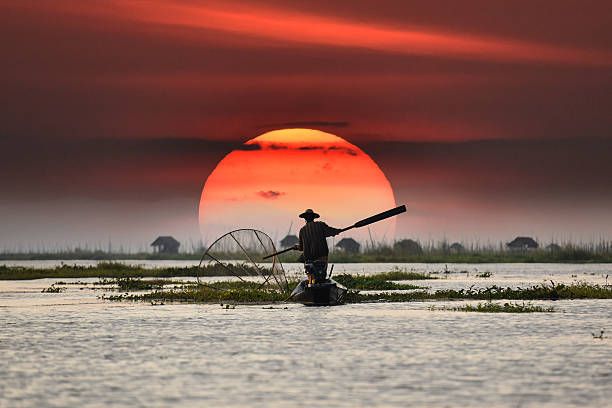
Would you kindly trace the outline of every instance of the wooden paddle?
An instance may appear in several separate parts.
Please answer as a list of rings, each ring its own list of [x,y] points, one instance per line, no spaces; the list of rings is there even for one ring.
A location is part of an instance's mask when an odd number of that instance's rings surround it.
[[[340,233],[354,228],[363,227],[382,220],[398,215],[407,211],[405,204],[392,209],[385,211],[370,217],[364,219],[357,222],[351,226],[341,229]]]

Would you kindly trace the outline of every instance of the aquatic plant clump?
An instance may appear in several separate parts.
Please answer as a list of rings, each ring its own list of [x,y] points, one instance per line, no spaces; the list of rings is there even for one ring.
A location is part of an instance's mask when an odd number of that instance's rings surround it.
[[[439,278],[430,274],[421,273],[415,272],[410,272],[397,268],[389,272],[377,273],[375,276],[380,279],[391,281],[416,280],[428,280],[439,279]]]
[[[494,285],[484,289],[472,289],[474,288],[456,290],[452,289],[439,290],[432,293],[425,291],[397,292],[369,293],[361,293],[357,291],[350,291],[347,297],[347,303],[380,302],[404,302],[428,300],[543,300],[578,299],[612,299],[612,287],[582,283],[569,285],[560,284],[544,285],[539,285],[527,288],[503,288]]]
[[[253,288],[238,288],[222,290],[207,286],[200,286],[196,287],[191,287],[179,290],[158,291],[142,294],[135,294],[131,295],[127,294],[103,296],[101,298],[114,301],[151,301],[174,302],[209,303],[226,302],[231,302],[247,304],[278,302],[286,301],[289,294],[271,290],[265,290]]]
[[[436,300],[509,300],[546,300],[569,299],[612,299],[612,289],[594,285],[581,284],[579,285],[558,285],[553,289],[539,286],[525,289],[500,288],[494,291],[489,289],[481,290],[442,290],[431,293],[424,290],[416,290],[408,292],[390,291],[379,293],[365,293],[358,290],[349,290],[345,303],[395,302],[406,302]],[[143,300],[182,301],[210,303],[220,301],[232,301],[240,303],[245,303],[288,300],[287,293],[263,288],[257,282],[217,282],[209,285],[200,285],[186,286],[180,290],[156,291],[151,293],[134,295],[123,295],[104,297],[111,300]]]
[[[205,283],[184,282],[179,288],[175,287],[171,289],[157,289],[152,292],[131,294],[128,292],[135,291],[140,291],[148,286],[147,280],[130,279],[130,285],[124,286],[115,285],[124,293],[116,295],[101,295],[101,299],[116,301],[147,301],[157,303],[162,302],[184,302],[205,303],[228,302],[241,303],[245,304],[288,301],[290,295],[288,291],[282,291],[255,281],[221,281]],[[290,286],[296,286],[298,281],[289,281]],[[115,280],[123,285],[125,280]]]
[[[42,290],[41,293],[61,293],[65,291],[65,288],[54,284],[49,287]]]
[[[142,291],[147,290],[162,289],[167,286],[174,285],[172,286],[180,285],[182,286],[190,284],[186,282],[174,280],[158,279],[144,279],[128,277],[123,277],[125,278],[103,279],[96,283],[98,285],[110,285],[117,286],[118,289],[122,291]]]
[[[456,311],[469,312],[492,313],[526,313],[549,312],[555,312],[554,307],[546,307],[530,304],[532,303],[502,303],[487,302],[483,303],[479,303],[476,305],[465,305],[453,307],[443,306],[440,307],[434,306],[429,307],[429,310],[434,311],[438,310],[443,311]]]
[[[581,283],[568,285],[551,283],[522,288],[499,287],[495,285],[486,288],[448,289],[431,292],[422,287],[388,281],[389,274],[378,274],[368,276],[344,274],[335,277],[339,282],[350,289],[346,297],[346,303],[427,301],[436,300],[515,300],[604,299],[612,299],[612,286]],[[204,302],[231,301],[242,303],[289,300],[288,292],[264,285],[262,279],[246,281],[242,280],[209,282],[208,283],[167,279],[145,279],[126,277],[125,278],[101,279],[97,282],[83,283],[85,285],[113,288],[123,292],[154,291],[150,293],[129,295],[107,296],[103,298],[113,300],[151,300]],[[57,293],[65,290],[59,282],[44,291],[51,293]],[[298,281],[290,281],[289,288],[297,285]]]
[[[497,300],[507,299],[510,300],[548,300],[571,299],[608,299],[612,298],[612,288],[586,283],[580,283],[568,285],[551,283],[551,285],[543,284],[525,288],[521,288],[499,287],[495,285],[482,289],[440,290],[435,292],[435,298],[462,299]]]
[[[409,284],[400,284],[392,281],[388,278],[388,274],[382,273],[384,274],[371,275],[369,276],[345,274],[337,275],[334,278],[337,282],[351,289],[364,290],[401,290],[420,289],[424,289],[423,287]]]
[[[119,263],[100,263],[93,266],[85,266],[63,265],[58,267],[45,269],[0,266],[0,280],[26,280],[48,278],[119,278],[166,277],[197,277],[226,276],[258,276],[259,270],[250,265],[232,264],[228,267],[217,264],[203,264],[202,266],[159,268],[145,268],[138,266],[132,266]]]

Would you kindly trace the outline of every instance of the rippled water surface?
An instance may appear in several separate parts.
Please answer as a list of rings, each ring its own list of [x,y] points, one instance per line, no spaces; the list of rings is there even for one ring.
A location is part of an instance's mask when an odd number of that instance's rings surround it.
[[[217,305],[180,304],[156,306],[145,303],[112,303],[96,298],[102,293],[73,286],[65,293],[39,293],[56,280],[46,279],[31,281],[0,281],[0,403],[1,407],[176,406],[347,406],[523,407],[608,406],[612,400],[612,343],[609,338],[594,339],[591,333],[606,329],[612,335],[612,300],[533,302],[555,306],[557,313],[487,314],[428,310],[429,302],[361,304],[329,308],[308,308],[300,305],[242,306],[227,310]],[[602,284],[611,268],[605,265],[476,265],[447,265],[451,271],[460,272],[469,268],[494,272],[492,278],[478,278],[475,271],[447,274],[448,279],[418,281],[425,286],[520,285],[530,282],[583,280]],[[401,265],[405,269],[440,271],[443,266]],[[359,265],[336,265],[338,273],[359,271]],[[389,270],[389,265],[371,265],[360,271]]]

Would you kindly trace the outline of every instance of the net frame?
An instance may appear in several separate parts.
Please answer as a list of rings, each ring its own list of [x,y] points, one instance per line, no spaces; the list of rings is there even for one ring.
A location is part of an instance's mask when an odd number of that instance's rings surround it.
[[[284,292],[289,292],[289,284],[281,262],[276,255],[264,260],[263,256],[277,252],[273,241],[265,232],[255,229],[244,228],[231,231],[217,238],[208,248],[201,257],[198,268],[202,268],[203,261],[208,258],[220,266],[228,273],[244,282],[243,276],[260,276],[263,280],[259,288],[266,286]],[[199,275],[197,281],[200,283]]]

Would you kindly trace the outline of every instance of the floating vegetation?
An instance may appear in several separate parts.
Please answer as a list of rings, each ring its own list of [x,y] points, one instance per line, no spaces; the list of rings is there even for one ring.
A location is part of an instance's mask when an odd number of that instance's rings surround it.
[[[47,278],[109,278],[176,277],[192,277],[197,276],[201,277],[218,276],[258,276],[258,270],[253,266],[241,264],[230,265],[208,264],[202,266],[159,268],[145,268],[138,266],[132,266],[121,263],[102,262],[94,266],[86,266],[64,265],[58,267],[43,269],[20,267],[9,267],[0,265],[0,280],[25,280]]]
[[[337,281],[351,289],[347,295],[346,303],[383,302],[405,302],[429,300],[506,300],[512,301],[576,299],[612,299],[612,287],[581,282],[570,284],[557,284],[553,282],[522,288],[501,287],[494,284],[486,288],[446,289],[430,291],[423,287],[395,282],[392,280],[406,280],[413,273],[402,271],[393,271],[368,276],[344,274],[334,276]],[[280,302],[288,300],[288,293],[264,287],[257,281],[228,280],[204,283],[200,283],[169,279],[145,279],[129,277],[101,278],[98,282],[82,283],[91,287],[112,287],[124,293],[115,295],[104,295],[100,298],[112,300],[124,300],[143,301],[221,303],[233,302],[238,303],[253,303]],[[47,293],[58,293],[64,290],[58,282],[43,291]],[[290,289],[296,285],[297,280],[289,283]],[[381,291],[373,294],[366,291]],[[147,291],[148,293],[129,293]]]
[[[9,267],[0,265],[0,280],[26,280],[46,278],[98,278],[102,279],[153,278],[192,277],[241,276],[259,276],[259,271],[251,265],[245,264],[226,264],[222,266],[218,264],[206,264],[201,267],[194,266],[181,268],[177,267],[165,268],[144,268],[140,266],[133,266],[120,263],[102,262],[94,266],[84,266],[64,265],[53,268],[44,269],[20,267]],[[409,272],[398,268],[391,271],[365,277],[364,282],[370,279],[369,283],[363,285],[374,285],[374,281],[426,280],[438,278],[428,274]],[[87,285],[87,282],[57,282],[63,285]],[[99,285],[108,284],[116,284],[115,280],[93,283]],[[389,285],[378,289],[385,290],[400,289]],[[122,285],[129,286],[134,282],[126,281]],[[159,281],[160,285],[165,283]],[[364,290],[369,289],[363,286]]]
[[[366,303],[389,302],[406,302],[427,300],[432,299],[428,296],[431,295],[426,291],[396,292],[368,293],[362,293],[356,290],[349,290],[346,297],[346,303]]]
[[[493,300],[500,300],[504,299],[513,300],[548,300],[571,299],[608,299],[612,298],[612,289],[594,284],[590,284],[582,282],[568,285],[564,284],[555,284],[552,280],[550,285],[544,284],[523,288],[500,287],[495,285],[482,289],[473,289],[473,288],[457,290],[440,290],[435,292],[435,298],[462,299]]]
[[[414,290],[409,292],[397,291],[388,291],[380,293],[368,293],[353,289],[348,291],[346,303],[395,302],[404,302],[434,300],[508,300],[547,300],[570,299],[612,299],[612,289],[596,285],[582,283],[570,285],[541,285],[528,288],[502,288],[495,286],[484,289],[439,290],[432,293],[425,290]],[[254,303],[281,302],[289,300],[287,293],[264,288],[257,282],[232,282],[224,281],[203,285],[195,284],[169,290],[157,290],[147,293],[131,294],[127,292],[119,295],[102,295],[103,299],[118,301],[124,300],[141,301],[184,302],[209,303]]]
[[[423,289],[423,287],[407,284],[399,284],[390,280],[408,280],[404,277],[398,277],[404,272],[391,272],[389,273],[385,273],[367,276],[361,275],[357,275],[343,274],[334,276],[334,280],[348,288],[360,290],[398,290]]]
[[[439,271],[434,271],[430,273],[433,274],[443,274],[447,275],[452,274],[469,274],[469,271],[465,270],[462,270],[456,271],[448,268],[448,265],[445,265],[443,270]]]
[[[58,281],[42,291],[44,293],[57,293],[65,291],[67,286],[79,286],[81,290],[88,288],[92,290],[101,290],[116,289],[123,292],[138,291],[147,291],[159,289],[169,286],[174,288],[178,288],[190,285],[197,285],[197,282],[187,282],[178,280],[162,279],[146,279],[126,277],[124,278],[101,278],[96,282],[84,282],[80,281],[74,282],[70,282]]]
[[[190,282],[155,280],[151,281],[130,278],[127,284],[125,279],[117,279],[124,285],[117,288],[126,293],[115,295],[101,295],[101,299],[117,301],[127,300],[132,301],[171,302],[221,303],[222,305],[226,302],[249,303],[257,303],[287,300],[288,294],[267,288],[263,288],[261,283],[246,281],[221,281],[202,284],[195,282]],[[164,290],[163,283],[181,284],[170,289]],[[130,291],[153,290],[147,293],[129,294]],[[155,287],[161,284],[161,288]],[[148,282],[153,282],[152,286]]]
[[[101,278],[99,281],[94,283],[94,285],[108,285],[115,286],[122,291],[140,291],[162,289],[167,286],[181,286],[190,284],[194,285],[195,283],[191,283],[177,280],[159,279],[146,279],[127,277],[122,278],[112,278],[114,279]]]
[[[542,248],[533,250],[515,251],[500,250],[498,246],[494,245],[486,246],[472,245],[459,252],[449,251],[445,245],[426,245],[419,251],[408,252],[395,247],[379,245],[375,248],[368,248],[365,252],[357,254],[341,253],[337,252],[333,254],[334,262],[393,262],[416,263],[467,263],[471,264],[480,263],[557,263],[612,262],[612,254],[610,242],[602,242],[583,245],[567,244],[559,250],[553,251]],[[293,259],[289,256],[280,259],[284,261]]]
[[[469,312],[492,313],[525,313],[548,312],[555,312],[554,307],[545,307],[522,302],[523,303],[502,303],[487,302],[483,303],[479,303],[476,305],[465,305],[453,307],[445,306],[430,306],[428,310],[435,311],[458,311]]]
[[[433,276],[430,274],[411,272],[396,268],[389,272],[378,273],[372,276],[389,281],[415,280],[425,280],[438,279],[438,277]]]
[[[68,285],[79,286],[86,286],[90,284],[90,282],[79,281],[69,282],[62,281],[59,281],[55,282],[55,285],[68,286]]]
[[[51,286],[42,290],[41,293],[60,293],[65,291],[65,288],[52,284]]]
[[[524,288],[499,287],[495,285],[487,288],[479,289],[472,288],[456,290],[452,289],[438,290],[434,292],[421,291],[401,292],[365,293],[350,290],[347,296],[347,303],[380,302],[405,302],[427,300],[542,300],[577,299],[612,299],[612,288],[586,283],[579,283],[568,285],[551,283],[551,285],[540,285]]]
[[[141,294],[135,294],[103,295],[99,298],[114,301],[151,301],[174,302],[213,303],[221,303],[230,302],[246,304],[268,303],[281,302],[287,300],[288,294],[272,290],[260,289],[236,289],[220,290],[207,286],[198,285],[200,286],[175,290],[157,291]]]

